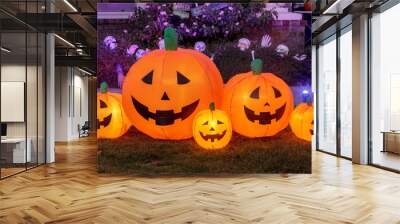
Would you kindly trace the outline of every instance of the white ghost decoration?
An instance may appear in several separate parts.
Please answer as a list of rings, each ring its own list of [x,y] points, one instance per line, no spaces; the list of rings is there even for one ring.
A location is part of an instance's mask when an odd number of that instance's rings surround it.
[[[294,59],[298,61],[305,61],[303,60],[307,59],[307,55],[305,54],[295,54],[297,55],[293,56]]]
[[[244,51],[248,49],[249,49],[250,45],[250,40],[246,38],[243,38],[239,39],[237,47],[242,51]]]
[[[140,47],[138,45],[134,44],[132,44],[126,51],[129,56],[133,56],[131,55],[135,54],[136,50]]]
[[[139,49],[136,51],[135,58],[136,56],[136,60],[138,60],[142,57],[146,55],[149,51],[150,53],[150,50],[149,49],[143,50],[144,49]]]
[[[110,49],[113,50],[117,47],[117,43],[115,38],[112,36],[108,36],[106,37],[105,37],[104,41],[103,41],[106,46]]]
[[[159,40],[158,45],[159,49],[165,49],[165,46],[164,39],[160,39],[162,40]]]
[[[125,78],[123,68],[121,64],[117,64],[115,70],[116,68],[117,76],[118,84],[118,88],[122,88],[123,84]]]
[[[261,46],[263,48],[269,48],[272,44],[272,37],[271,39],[270,35],[266,34],[262,37]]]
[[[275,51],[278,55],[278,56],[282,57],[282,58],[287,56],[289,53],[289,49],[286,45],[282,44],[280,44],[276,47]]]
[[[200,52],[204,52],[206,49],[206,44],[202,41],[197,41],[194,46],[194,49]]]

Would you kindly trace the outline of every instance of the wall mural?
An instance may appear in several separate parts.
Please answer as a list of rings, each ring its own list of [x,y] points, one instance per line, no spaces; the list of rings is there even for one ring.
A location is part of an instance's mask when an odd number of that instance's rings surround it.
[[[222,3],[98,3],[98,95],[97,106],[98,172],[143,175],[173,175],[227,173],[311,173],[311,143],[313,132],[313,113],[311,84],[311,15],[302,4],[282,3],[251,3],[244,4]]]

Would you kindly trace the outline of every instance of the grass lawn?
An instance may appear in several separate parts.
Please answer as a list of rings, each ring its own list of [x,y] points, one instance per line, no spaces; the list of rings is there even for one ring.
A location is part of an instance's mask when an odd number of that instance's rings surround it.
[[[192,139],[180,141],[175,141],[155,140],[139,132],[135,128],[131,128],[127,134],[116,140],[99,140],[98,145],[99,151],[98,156],[97,167],[99,172],[134,175],[187,175],[210,174],[238,174],[261,173],[311,173],[311,144],[295,137],[289,127],[273,137],[253,139],[243,137],[234,133],[231,141],[227,147],[221,150],[205,150],[199,147]]]

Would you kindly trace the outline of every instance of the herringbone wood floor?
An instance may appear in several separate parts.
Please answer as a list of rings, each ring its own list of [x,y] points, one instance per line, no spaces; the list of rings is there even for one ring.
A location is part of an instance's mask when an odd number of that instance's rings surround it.
[[[97,174],[95,165],[96,153],[96,143],[94,139],[87,139],[83,141],[57,145],[57,163],[40,167],[22,174],[0,181],[0,223],[173,223],[296,223],[400,223],[400,175],[366,166],[353,165],[348,161],[320,153],[313,152],[313,175],[252,175],[221,177],[165,177],[159,178],[127,177]]]

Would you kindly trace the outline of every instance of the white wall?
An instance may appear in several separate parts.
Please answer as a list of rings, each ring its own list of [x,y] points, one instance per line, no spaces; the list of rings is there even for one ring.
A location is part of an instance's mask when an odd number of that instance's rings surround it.
[[[30,147],[32,152],[32,161],[36,163],[36,158],[39,158],[39,163],[44,163],[44,133],[45,135],[44,127],[45,123],[44,118],[44,83],[42,69],[39,65],[39,67],[22,64],[15,63],[11,64],[3,64],[1,67],[1,81],[18,82],[24,82],[26,85],[26,107],[22,108],[22,110],[26,110],[27,120],[23,122],[7,122],[7,138],[25,138],[25,134],[29,140]],[[10,108],[1,108],[1,110],[7,110]],[[37,152],[40,155],[37,157]]]
[[[1,68],[1,80],[4,81],[18,81],[25,82],[25,73],[26,75],[25,68],[26,70],[25,65],[12,64],[8,64],[10,65],[2,65]],[[14,122],[10,123],[7,123],[7,137],[25,137],[25,123],[23,122]],[[2,108],[0,109],[4,110],[7,108]]]
[[[69,71],[68,67],[56,67],[55,70],[55,141],[67,141],[68,139],[69,127],[68,123],[69,111],[68,112],[69,105],[68,101],[70,100],[68,95],[70,82]]]
[[[55,87],[56,85],[55,98],[55,141],[70,141],[79,137],[78,128],[78,124],[83,125],[88,119],[88,77],[75,68],[71,67],[56,67],[55,75],[56,77]]]
[[[74,127],[72,130],[72,135],[77,137],[79,133],[77,128],[78,124],[83,125],[85,121],[88,121],[88,77],[86,76],[84,77],[80,75],[83,73],[79,73],[79,75],[75,75],[74,78],[74,102],[74,109],[73,113],[74,115],[72,121],[72,127]]]
[[[34,74],[36,78],[36,67],[32,66],[27,66],[27,69],[25,65],[13,64],[5,64],[1,66],[1,81],[11,81],[26,82],[25,77],[26,73],[26,69],[28,73],[27,102],[28,112],[34,111],[36,112],[37,99],[36,98],[36,79],[31,78],[31,74]],[[25,137],[25,122],[7,122],[7,137]],[[37,113],[27,113],[28,127],[32,127],[35,131],[36,136],[36,127]],[[3,110],[7,110],[7,108],[0,108]],[[28,129],[28,138],[30,132]]]

